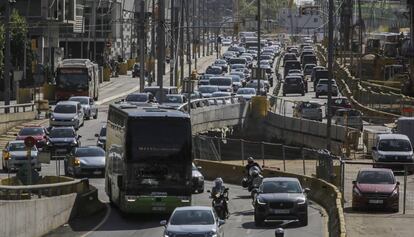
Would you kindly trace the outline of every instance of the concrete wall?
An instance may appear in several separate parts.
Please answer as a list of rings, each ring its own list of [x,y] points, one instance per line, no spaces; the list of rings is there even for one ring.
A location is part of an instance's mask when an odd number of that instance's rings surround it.
[[[58,227],[68,222],[73,207],[76,199],[76,193],[49,198],[15,201],[0,201],[0,227],[0,236],[27,237],[34,237],[41,236]]]
[[[326,123],[321,122],[290,117],[285,117],[281,115],[269,112],[265,119],[260,124],[261,132],[267,139],[267,140],[275,138],[283,140],[287,144],[296,144],[305,145],[308,147],[318,149],[326,147]],[[331,129],[332,145],[332,152],[338,152],[341,145],[346,141],[346,127],[340,126],[332,125]],[[355,131],[355,129],[348,128],[348,131]]]
[[[9,129],[15,126],[27,121],[34,120],[35,118],[36,112],[32,111],[27,112],[12,113],[4,114],[0,114],[0,134],[6,133]]]
[[[217,128],[221,128],[238,125],[243,125],[248,114],[249,103],[241,103],[239,104],[230,104],[214,106],[201,107],[191,110],[191,116],[192,130],[193,134],[195,134]]]

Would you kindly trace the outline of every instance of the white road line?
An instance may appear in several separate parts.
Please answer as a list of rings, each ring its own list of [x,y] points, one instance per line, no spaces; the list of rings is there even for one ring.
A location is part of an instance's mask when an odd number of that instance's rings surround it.
[[[111,212],[111,208],[109,204],[107,203],[105,203],[107,211],[106,212],[105,216],[93,229],[86,233],[80,236],[81,237],[86,237],[97,230],[98,229],[106,222],[109,217]]]

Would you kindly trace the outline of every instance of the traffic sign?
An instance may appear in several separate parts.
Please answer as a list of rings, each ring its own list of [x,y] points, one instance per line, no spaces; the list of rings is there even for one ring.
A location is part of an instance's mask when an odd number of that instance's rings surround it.
[[[31,148],[35,146],[36,142],[36,140],[31,136],[27,137],[24,139],[24,144],[25,144],[27,148]]]

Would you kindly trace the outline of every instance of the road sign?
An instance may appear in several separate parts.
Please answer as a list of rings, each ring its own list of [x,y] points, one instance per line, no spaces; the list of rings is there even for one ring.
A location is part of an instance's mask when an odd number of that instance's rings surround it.
[[[36,141],[33,137],[29,136],[30,137],[26,137],[24,140],[24,145],[25,143],[26,147],[31,148],[35,146],[36,145]]]

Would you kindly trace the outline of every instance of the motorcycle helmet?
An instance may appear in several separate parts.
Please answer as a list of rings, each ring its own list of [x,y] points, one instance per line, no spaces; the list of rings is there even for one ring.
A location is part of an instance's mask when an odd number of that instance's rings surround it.
[[[219,177],[214,180],[215,187],[219,188],[223,186],[223,181],[221,177]]]
[[[254,158],[252,157],[248,157],[247,160],[248,164],[252,164],[254,162]]]

